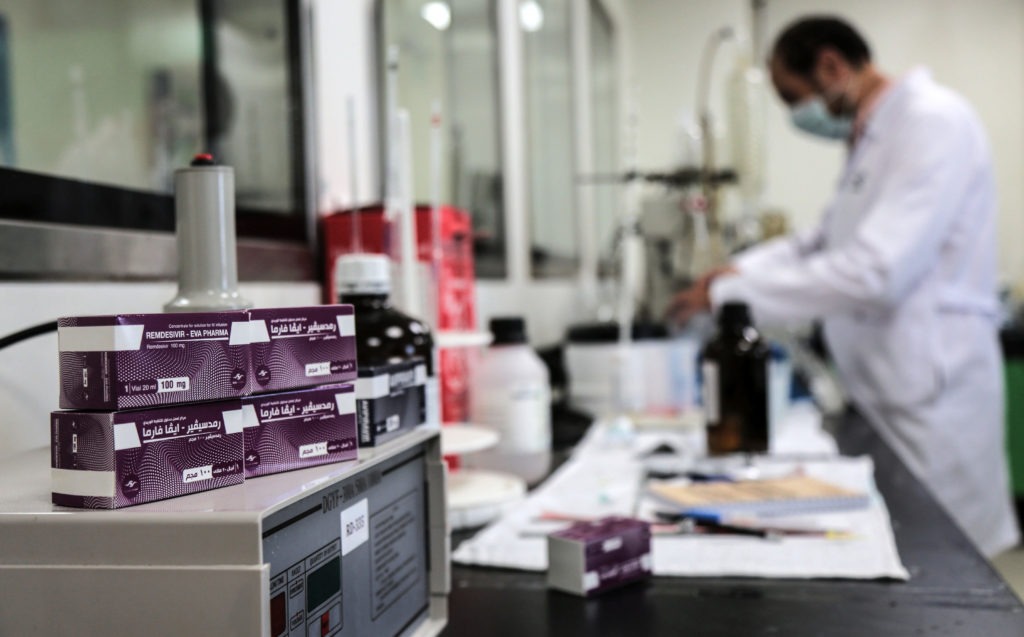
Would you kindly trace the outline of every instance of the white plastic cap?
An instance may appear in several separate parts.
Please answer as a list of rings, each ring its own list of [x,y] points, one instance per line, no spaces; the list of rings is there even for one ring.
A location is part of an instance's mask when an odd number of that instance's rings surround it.
[[[345,255],[338,258],[335,265],[335,280],[338,294],[388,294],[391,288],[390,279],[390,262],[386,255],[362,253]]]

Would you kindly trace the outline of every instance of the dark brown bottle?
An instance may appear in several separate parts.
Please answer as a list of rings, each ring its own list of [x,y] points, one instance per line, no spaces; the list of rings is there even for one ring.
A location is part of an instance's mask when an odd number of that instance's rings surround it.
[[[434,342],[430,331],[424,323],[403,313],[391,306],[389,296],[391,290],[389,261],[386,256],[374,254],[351,254],[340,257],[336,263],[336,277],[340,302],[353,305],[355,313],[357,360],[360,367],[370,367],[404,361],[417,356],[425,362],[427,375],[425,393],[423,422],[440,423],[440,407],[436,372]]]
[[[701,357],[702,394],[707,425],[708,454],[714,455],[743,452],[748,453],[766,452],[769,447],[769,433],[768,367],[770,358],[770,349],[752,324],[748,307],[745,303],[731,302],[723,305],[718,315],[718,333],[703,349]]]

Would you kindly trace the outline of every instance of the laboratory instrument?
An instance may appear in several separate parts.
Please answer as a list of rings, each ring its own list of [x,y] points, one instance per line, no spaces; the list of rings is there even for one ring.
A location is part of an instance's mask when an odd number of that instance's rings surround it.
[[[193,160],[190,166],[175,171],[174,183],[179,287],[176,297],[164,306],[166,312],[188,312],[242,309],[252,307],[252,303],[241,296],[238,289],[234,171],[230,166],[216,165],[211,154],[199,154]]]
[[[471,347],[485,346],[489,341],[489,332],[476,330],[474,271],[472,244],[473,232],[469,215],[464,211],[448,206],[440,207],[440,238],[441,260],[439,270],[432,263],[435,247],[435,212],[431,207],[422,205],[416,208],[418,271],[422,291],[436,286],[437,295],[424,295],[425,309],[422,317],[439,316],[433,335],[439,351],[438,362],[442,413],[444,422],[465,422],[468,418],[468,372]],[[325,297],[325,303],[337,300],[337,260],[352,251],[354,231],[362,232],[361,245],[366,252],[377,254],[385,252],[386,220],[382,206],[368,206],[356,211],[344,211],[325,217],[322,224],[324,251],[324,271],[325,289],[331,291]]]
[[[379,448],[375,457],[272,475],[213,491],[112,511],[73,510],[54,506],[49,502],[50,474],[46,448],[10,458],[0,469],[0,589],[0,635],[257,635],[269,637],[304,635],[360,636],[435,635],[444,627],[449,587],[448,532],[445,511],[445,473],[437,430],[420,429]]]

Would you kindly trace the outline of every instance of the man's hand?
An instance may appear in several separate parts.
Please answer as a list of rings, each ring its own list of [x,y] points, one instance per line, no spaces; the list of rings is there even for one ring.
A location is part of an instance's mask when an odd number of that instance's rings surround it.
[[[711,283],[720,276],[732,275],[738,273],[734,266],[725,266],[710,271],[699,278],[692,286],[677,293],[670,304],[667,313],[669,319],[681,325],[686,324],[696,314],[711,310],[709,291]]]

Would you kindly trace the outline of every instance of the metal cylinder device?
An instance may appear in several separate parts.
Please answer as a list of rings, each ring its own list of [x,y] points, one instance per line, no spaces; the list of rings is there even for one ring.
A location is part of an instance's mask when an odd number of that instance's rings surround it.
[[[209,153],[195,156],[190,166],[175,171],[175,203],[178,256],[178,272],[179,288],[177,296],[163,308],[168,312],[207,311],[252,308],[252,303],[241,296],[238,290],[237,255],[235,223],[234,176],[231,166],[216,165]]]

